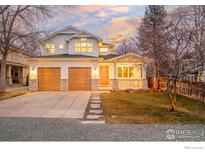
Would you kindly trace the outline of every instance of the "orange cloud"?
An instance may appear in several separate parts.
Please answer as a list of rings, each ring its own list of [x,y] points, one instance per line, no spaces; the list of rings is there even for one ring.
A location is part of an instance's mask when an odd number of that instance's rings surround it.
[[[125,13],[129,11],[129,6],[113,6],[115,7],[111,7],[110,10],[115,13]]]
[[[63,6],[64,11],[66,11],[72,14],[76,14],[81,15],[92,13],[94,12],[97,13],[97,16],[102,17],[106,17],[110,14],[123,13],[129,12],[129,6],[110,6],[104,5],[106,6],[100,5],[86,5],[82,6],[79,6],[67,7],[67,11],[65,6],[64,8]]]
[[[141,18],[137,17],[130,17],[132,18],[126,17],[121,17],[117,18],[113,18],[110,22],[109,25],[105,26],[102,30],[102,35],[106,35],[106,39],[114,43],[119,43],[124,39],[133,35],[133,34],[136,30],[136,26],[141,22]]]
[[[113,18],[111,22],[110,21],[111,25],[116,26],[118,26],[122,24],[124,25],[125,24],[129,24],[128,21],[129,23],[129,18],[127,17],[121,17],[117,18]]]
[[[100,11],[97,15],[98,17],[102,17],[103,18],[108,16],[108,14],[104,11]]]

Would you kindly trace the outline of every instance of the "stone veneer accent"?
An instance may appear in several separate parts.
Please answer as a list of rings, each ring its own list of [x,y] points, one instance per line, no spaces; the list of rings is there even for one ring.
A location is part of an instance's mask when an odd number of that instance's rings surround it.
[[[38,90],[38,86],[37,88],[38,84],[36,79],[30,79],[29,82],[29,90],[34,91]]]
[[[92,79],[91,82],[91,90],[94,91],[98,91],[99,89],[99,80],[97,79]]]
[[[148,87],[147,80],[145,79],[141,80],[137,80],[125,79],[124,80],[120,79],[114,79],[111,81],[112,85],[111,86],[114,91],[126,89],[148,89]],[[38,90],[38,83],[36,79],[30,79],[29,82],[29,90],[34,91]],[[91,90],[94,91],[98,91],[99,89],[99,80],[97,79],[92,79],[91,82]],[[67,91],[68,89],[68,79],[61,79],[61,90],[63,91]]]
[[[140,80],[125,80],[113,79],[112,82],[112,90],[116,90],[115,91],[122,89],[148,89],[147,79],[146,81],[146,79]],[[35,91],[38,90],[38,84],[36,79],[30,79],[29,82],[29,90]],[[94,91],[98,91],[99,89],[99,80],[97,79],[92,79],[91,82],[91,90]],[[63,91],[67,91],[68,89],[68,80],[66,79],[61,79],[61,90]],[[128,85],[132,85],[134,87],[127,88],[126,86]]]
[[[118,81],[117,79],[113,79],[112,82],[112,90],[115,91],[119,90]]]
[[[148,86],[147,79],[137,80],[139,79],[113,79],[112,84],[112,90],[117,91],[117,90],[132,89],[148,89]]]
[[[68,89],[68,79],[61,79],[61,91],[67,91]]]
[[[29,90],[34,91],[38,90],[38,84],[36,79],[30,79],[29,82]],[[99,80],[97,79],[92,79],[91,82],[91,90],[93,91],[97,91],[98,89],[99,84]],[[63,91],[67,91],[68,89],[68,80],[66,79],[61,79],[61,89],[59,90]]]

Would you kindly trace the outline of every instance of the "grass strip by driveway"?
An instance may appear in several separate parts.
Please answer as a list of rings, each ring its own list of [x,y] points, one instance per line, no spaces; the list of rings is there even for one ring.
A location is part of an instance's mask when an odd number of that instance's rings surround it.
[[[103,104],[105,115],[105,119],[107,123],[117,124],[121,123],[130,124],[205,124],[205,104],[196,100],[191,99],[183,96],[178,95],[177,98],[176,111],[172,113],[168,111],[170,104],[166,94],[164,93],[126,93],[122,92],[116,93],[113,92],[109,93],[105,93],[101,94],[101,98],[103,102]]]
[[[0,92],[0,101],[6,99],[18,96],[23,95],[29,92],[25,91],[14,91],[12,92]]]

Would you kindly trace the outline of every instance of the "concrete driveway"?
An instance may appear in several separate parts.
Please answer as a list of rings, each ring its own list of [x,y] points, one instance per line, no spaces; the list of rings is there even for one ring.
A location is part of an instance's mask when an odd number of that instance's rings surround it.
[[[57,118],[71,118],[82,119],[90,96],[90,92],[70,92],[66,91],[64,92],[60,91],[62,92],[36,92],[20,96],[5,100],[1,101],[0,102],[0,117],[38,117]]]

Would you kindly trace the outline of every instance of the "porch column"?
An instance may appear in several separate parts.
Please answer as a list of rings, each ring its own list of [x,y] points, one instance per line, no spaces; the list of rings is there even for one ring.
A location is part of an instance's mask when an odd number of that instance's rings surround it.
[[[117,78],[117,64],[115,60],[114,64],[113,75],[113,85],[112,83],[113,87],[112,85],[112,90],[115,91],[119,90]]]
[[[143,89],[147,89],[148,87],[148,82],[146,76],[146,64],[142,64],[142,87]]]
[[[12,85],[13,84],[12,81],[11,70],[12,66],[11,65],[7,65],[6,70],[6,75],[7,85]]]
[[[17,68],[18,70],[18,75],[19,83],[23,84],[23,67],[19,67]]]
[[[157,82],[158,76],[158,67],[156,63],[153,63],[153,88],[157,89],[158,87],[158,80]]]
[[[142,79],[146,79],[146,64],[142,64]]]
[[[28,78],[27,79],[28,75],[28,67],[22,67],[22,77],[21,75],[23,85],[27,85],[28,84],[28,80],[27,82]]]

